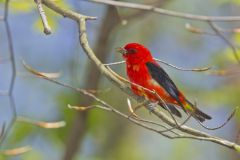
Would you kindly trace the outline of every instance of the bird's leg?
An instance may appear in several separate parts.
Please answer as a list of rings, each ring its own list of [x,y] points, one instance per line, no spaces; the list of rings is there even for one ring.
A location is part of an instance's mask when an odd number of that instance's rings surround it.
[[[147,106],[149,109],[149,113],[151,114],[158,105],[160,103],[157,101],[155,102],[154,102],[147,104]]]

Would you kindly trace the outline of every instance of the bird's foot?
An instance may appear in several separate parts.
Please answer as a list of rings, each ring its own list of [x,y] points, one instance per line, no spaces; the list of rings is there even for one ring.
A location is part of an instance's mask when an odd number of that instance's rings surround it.
[[[147,105],[149,110],[150,115],[155,109],[158,105],[159,102],[153,102],[151,103],[150,103]]]

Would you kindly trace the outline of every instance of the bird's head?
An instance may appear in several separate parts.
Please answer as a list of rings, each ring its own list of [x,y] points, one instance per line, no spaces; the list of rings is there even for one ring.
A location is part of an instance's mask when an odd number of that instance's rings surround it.
[[[147,48],[140,44],[136,43],[129,43],[127,44],[123,47],[121,47],[117,48],[117,51],[122,54],[123,58],[125,59],[127,63],[137,64],[138,63],[144,62],[150,60],[152,60],[152,56],[150,52]]]

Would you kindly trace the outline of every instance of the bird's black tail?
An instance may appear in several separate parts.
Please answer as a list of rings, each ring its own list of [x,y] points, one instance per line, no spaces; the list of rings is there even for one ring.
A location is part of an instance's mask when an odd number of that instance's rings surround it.
[[[203,112],[190,102],[187,100],[186,101],[187,103],[185,108],[190,115],[191,113],[193,117],[201,122],[203,122],[203,121],[212,119],[211,116],[210,116]]]
[[[187,100],[184,101],[187,103],[182,104],[182,107],[186,113],[193,115],[191,116],[193,117],[201,122],[205,121],[206,120],[210,120],[211,118],[212,117],[203,112],[190,102]],[[181,113],[179,112],[177,108],[179,108],[174,104],[170,104],[168,103],[164,105],[160,103],[158,104],[160,105],[165,109],[169,108],[168,109],[170,112],[178,117],[182,117]]]

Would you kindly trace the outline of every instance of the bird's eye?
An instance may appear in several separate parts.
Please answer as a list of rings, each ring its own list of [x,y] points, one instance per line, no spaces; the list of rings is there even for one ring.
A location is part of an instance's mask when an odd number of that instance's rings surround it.
[[[137,52],[137,50],[133,48],[130,48],[128,51],[129,54],[133,54]]]

